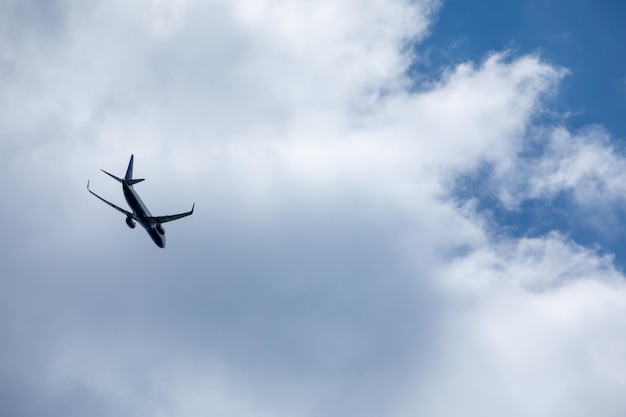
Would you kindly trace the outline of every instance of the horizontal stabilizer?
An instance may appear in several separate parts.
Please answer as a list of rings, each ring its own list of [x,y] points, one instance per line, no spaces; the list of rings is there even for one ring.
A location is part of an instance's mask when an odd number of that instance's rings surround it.
[[[113,178],[119,182],[122,183],[123,181],[122,179],[106,171],[101,169],[101,171]]]
[[[128,185],[133,185],[140,182],[146,180],[144,179],[126,179],[128,178],[122,179],[106,171],[101,169],[101,171],[118,181],[118,182],[127,184]]]

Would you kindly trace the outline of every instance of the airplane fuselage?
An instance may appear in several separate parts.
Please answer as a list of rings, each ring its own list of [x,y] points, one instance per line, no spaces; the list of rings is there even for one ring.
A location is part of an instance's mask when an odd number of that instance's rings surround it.
[[[157,246],[164,249],[166,241],[165,236],[165,231],[162,225],[161,225],[153,219],[152,215],[132,186],[124,182],[122,184],[124,196],[127,203],[132,210],[134,219],[144,228]]]

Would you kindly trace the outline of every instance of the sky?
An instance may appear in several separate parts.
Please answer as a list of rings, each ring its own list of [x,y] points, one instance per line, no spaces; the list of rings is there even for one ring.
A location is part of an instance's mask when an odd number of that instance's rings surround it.
[[[626,69],[620,43],[624,36],[621,2],[548,0],[464,2],[459,0],[256,0],[10,1],[0,1],[0,134],[2,247],[0,262],[0,414],[20,416],[373,416],[624,416],[626,380],[626,235],[621,229],[625,206]],[[196,203],[194,215],[166,225],[167,248],[157,248],[142,229],[128,229],[121,215],[86,192],[87,179],[96,193],[126,208],[119,185],[99,169],[123,176],[131,154],[135,154],[136,189],[155,216],[183,212]]]

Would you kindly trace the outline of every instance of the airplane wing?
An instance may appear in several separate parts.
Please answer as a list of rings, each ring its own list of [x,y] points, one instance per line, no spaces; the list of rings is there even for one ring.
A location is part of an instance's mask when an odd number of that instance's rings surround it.
[[[179,219],[190,215],[193,214],[195,203],[194,203],[191,210],[188,212],[173,215],[157,216],[149,217],[153,219],[159,223],[163,223]]]
[[[87,186],[88,191],[99,199],[115,209],[126,215],[127,217],[134,218],[134,215],[128,211],[121,208],[106,200],[95,193],[89,189],[89,180]]]

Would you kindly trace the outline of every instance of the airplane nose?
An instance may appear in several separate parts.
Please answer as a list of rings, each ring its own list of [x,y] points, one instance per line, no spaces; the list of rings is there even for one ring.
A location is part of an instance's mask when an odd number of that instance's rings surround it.
[[[154,229],[149,229],[148,232],[153,241],[158,247],[163,248],[165,247],[165,236],[161,235]]]

